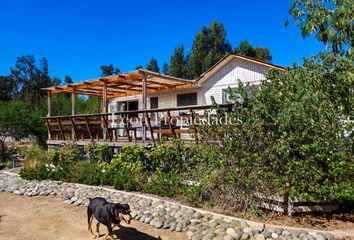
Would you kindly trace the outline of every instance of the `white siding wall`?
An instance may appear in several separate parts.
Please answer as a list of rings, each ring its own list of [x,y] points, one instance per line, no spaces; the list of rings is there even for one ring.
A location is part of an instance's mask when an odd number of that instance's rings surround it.
[[[175,91],[168,91],[156,93],[152,93],[148,94],[148,97],[147,108],[150,109],[150,97],[158,97],[158,108],[172,108],[177,107],[177,94],[198,92],[197,93],[197,105],[202,105],[203,99],[203,97],[201,93],[200,88],[196,88],[192,89],[187,89]],[[116,106],[117,106],[117,102],[123,101],[138,100],[139,102],[139,109],[142,109],[143,105],[142,104],[142,95],[135,95],[133,96],[121,97],[115,98],[109,101],[109,110],[111,110],[113,105],[114,112],[115,111],[117,111]]]
[[[197,92],[198,94],[198,105],[210,105],[212,96],[214,97],[217,103],[221,104],[223,101],[222,91],[230,86],[232,88],[238,86],[238,80],[244,83],[258,84],[265,79],[265,75],[269,68],[269,67],[236,58],[234,58],[221,68],[204,82],[200,88],[189,89],[187,90],[169,91],[152,94],[148,94],[148,102],[147,107],[150,108],[150,97],[158,96],[158,108],[170,108],[177,107],[177,94]],[[142,109],[142,95],[134,95],[136,96],[121,97],[110,100],[109,105],[110,110],[112,105],[116,112],[116,104],[118,101],[135,100],[139,100],[139,108]]]
[[[202,101],[202,105],[210,105],[212,96],[214,97],[216,102],[220,104],[223,103],[223,97],[222,95],[223,89],[227,89],[229,87],[233,88],[238,86],[238,82],[239,80],[244,83],[258,84],[265,79],[265,75],[269,68],[269,67],[247,61],[240,59],[234,58],[220,69],[207,80],[202,84],[201,94],[203,97]]]

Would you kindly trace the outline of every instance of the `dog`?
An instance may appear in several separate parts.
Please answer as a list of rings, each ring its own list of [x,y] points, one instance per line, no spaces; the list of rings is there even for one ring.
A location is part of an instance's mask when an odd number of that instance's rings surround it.
[[[115,226],[119,225],[121,220],[124,220],[128,225],[132,219],[130,212],[130,206],[127,204],[121,204],[111,203],[100,197],[96,197],[94,199],[89,198],[89,204],[87,210],[88,230],[92,237],[96,238],[100,236],[99,229],[99,225],[102,224],[106,226],[108,231],[104,239],[110,238],[114,239],[112,231]],[[93,234],[92,227],[92,223],[94,217],[98,221],[96,225],[96,235]],[[128,216],[128,219],[125,219],[124,216]]]

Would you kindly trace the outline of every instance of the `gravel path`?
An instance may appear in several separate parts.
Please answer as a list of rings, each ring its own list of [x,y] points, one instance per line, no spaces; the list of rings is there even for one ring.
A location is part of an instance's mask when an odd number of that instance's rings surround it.
[[[78,240],[85,239],[89,239],[87,228],[86,215],[86,207],[82,205],[77,207],[63,203],[62,200],[56,197],[48,197],[40,196],[32,197],[20,196],[8,193],[0,193],[0,239],[3,240],[27,239],[25,240],[46,239],[51,239],[64,240],[73,239]],[[170,230],[157,229],[149,225],[143,224],[138,221],[132,221],[130,225],[122,224],[124,226],[120,229],[115,229],[114,233],[122,240],[147,240],[164,239],[183,240],[188,239],[184,233],[171,232]],[[101,233],[106,233],[105,227],[101,226],[100,229]]]
[[[41,196],[53,199],[53,196],[57,196],[63,199],[68,207],[78,206],[78,209],[82,209],[82,206],[88,204],[88,199],[97,196],[106,198],[109,202],[124,203],[128,203],[133,211],[131,214],[134,219],[139,221],[145,227],[154,227],[157,232],[170,230],[173,233],[179,233],[183,232],[188,239],[193,240],[244,240],[248,239],[263,240],[270,240],[274,239],[285,240],[323,240],[350,239],[353,235],[351,231],[347,231],[339,233],[305,229],[267,225],[260,223],[248,221],[189,207],[173,202],[171,202],[137,193],[131,193],[99,187],[53,181],[26,181],[14,174],[0,172],[0,192],[5,192],[37,198]],[[36,216],[41,219],[41,207],[34,208],[37,212]],[[57,218],[55,216],[52,221],[46,221],[49,229]],[[173,235],[166,238],[176,240],[180,239]],[[141,238],[128,238],[131,239],[149,239],[149,236]],[[19,210],[15,213],[22,215],[24,211]],[[73,222],[83,221],[83,216],[80,219]],[[53,212],[62,210],[60,207]],[[27,215],[25,219],[33,215]],[[71,239],[69,238],[57,238],[60,239]],[[0,205],[0,215],[2,210]],[[49,213],[42,213],[45,215]]]

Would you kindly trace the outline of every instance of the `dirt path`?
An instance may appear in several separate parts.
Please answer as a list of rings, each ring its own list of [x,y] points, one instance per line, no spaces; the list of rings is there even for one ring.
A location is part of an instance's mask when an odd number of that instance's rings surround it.
[[[86,212],[86,207],[82,206],[77,207],[64,204],[62,200],[56,197],[28,197],[5,193],[0,193],[0,240],[6,240],[24,239],[29,240],[39,239],[43,240],[50,239],[65,240],[74,239],[72,240],[90,239],[87,231]],[[122,228],[113,232],[122,240],[145,240],[164,239],[183,240],[187,239],[186,235],[182,233],[171,232],[168,230],[157,229],[149,225],[143,224],[137,221],[133,221],[130,225],[123,224]],[[106,233],[105,227],[101,225],[101,233]]]

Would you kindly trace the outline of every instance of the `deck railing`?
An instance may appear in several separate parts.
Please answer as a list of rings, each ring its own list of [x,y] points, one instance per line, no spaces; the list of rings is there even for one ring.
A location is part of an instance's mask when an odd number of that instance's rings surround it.
[[[158,139],[163,137],[167,138],[182,138],[186,140],[198,141],[198,137],[197,126],[204,115],[204,111],[209,111],[214,108],[211,104],[206,106],[192,106],[172,108],[155,109],[119,112],[98,114],[84,114],[61,116],[52,116],[43,118],[46,124],[48,131],[48,140],[72,140],[77,141],[88,140],[118,142],[121,141],[135,142],[152,142],[154,145]],[[224,108],[231,108],[232,104],[222,104],[218,106]]]

